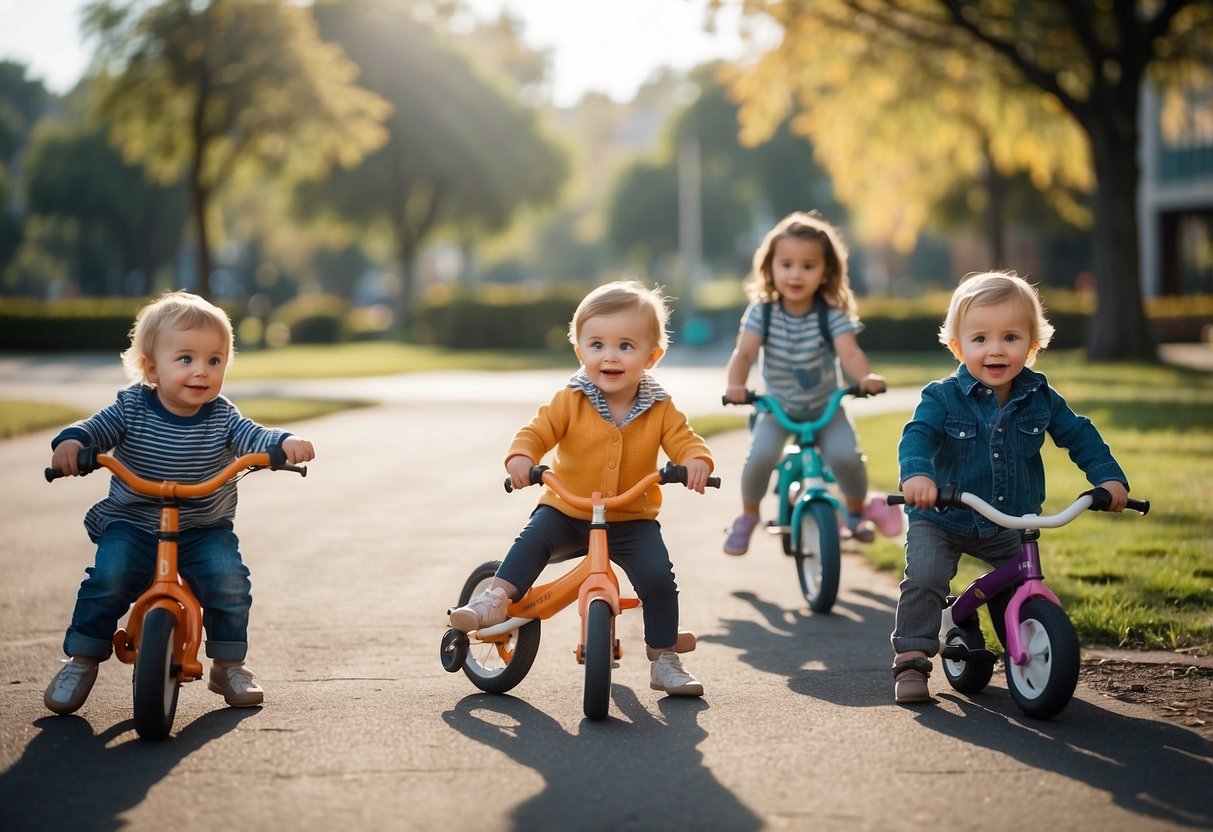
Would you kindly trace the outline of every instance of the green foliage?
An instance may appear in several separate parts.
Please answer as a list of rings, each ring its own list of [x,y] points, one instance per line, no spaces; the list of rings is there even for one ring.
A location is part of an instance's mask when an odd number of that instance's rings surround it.
[[[582,296],[580,290],[536,294],[519,290],[499,289],[494,291],[471,293],[457,292],[445,297],[425,299],[419,315],[420,322],[413,334],[416,341],[454,349],[483,349],[522,350],[551,349],[567,343],[568,323]]]
[[[128,335],[136,312],[142,301],[138,299],[121,298],[117,299],[84,299],[47,303],[29,300],[0,299],[0,351],[74,352],[81,351],[105,351],[117,354],[129,345]]]
[[[334,296],[313,294],[301,296],[276,308],[271,316],[271,323],[285,326],[289,335],[289,342],[297,344],[334,344],[349,340],[349,330],[347,322],[349,311],[349,302]]]

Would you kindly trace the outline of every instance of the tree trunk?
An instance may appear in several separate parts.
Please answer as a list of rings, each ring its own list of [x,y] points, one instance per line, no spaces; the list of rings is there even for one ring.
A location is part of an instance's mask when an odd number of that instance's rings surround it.
[[[1154,334],[1144,311],[1140,270],[1136,199],[1140,174],[1137,156],[1137,135],[1135,122],[1126,136],[1118,136],[1116,130],[1105,124],[1102,130],[1089,130],[1094,167],[1098,184],[1094,197],[1094,253],[1093,260],[1096,294],[1096,310],[1092,319],[1087,344],[1088,358],[1093,361],[1133,360],[1152,362],[1158,360]]]
[[[986,178],[987,204],[984,218],[987,239],[991,258],[990,267],[998,269],[1006,268],[1005,232],[1006,220],[1007,181],[995,168],[992,160],[987,159],[987,173]]]
[[[209,228],[207,216],[209,198],[206,191],[199,182],[197,176],[191,176],[189,189],[196,239],[196,265],[197,271],[195,292],[206,300],[212,300],[210,283],[211,263],[209,240]]]

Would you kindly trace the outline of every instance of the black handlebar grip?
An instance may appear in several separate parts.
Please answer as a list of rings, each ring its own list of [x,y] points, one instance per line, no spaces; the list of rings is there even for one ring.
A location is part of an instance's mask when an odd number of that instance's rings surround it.
[[[93,446],[84,446],[78,451],[77,460],[79,475],[84,476],[97,469],[98,465],[96,459],[99,450]],[[62,473],[52,468],[48,467],[44,469],[44,477],[49,482],[68,475]]]
[[[1140,512],[1143,516],[1149,513],[1150,507],[1150,500],[1140,500],[1132,498],[1129,498],[1126,505],[1127,508]]]
[[[898,494],[888,494],[886,497],[886,503],[889,505],[905,505],[905,500],[904,495]]]

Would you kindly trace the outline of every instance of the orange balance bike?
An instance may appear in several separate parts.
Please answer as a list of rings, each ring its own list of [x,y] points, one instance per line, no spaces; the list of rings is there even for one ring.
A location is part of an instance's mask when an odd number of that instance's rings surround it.
[[[174,720],[180,684],[201,678],[203,669],[197,655],[202,636],[202,608],[193,592],[178,574],[179,500],[207,496],[234,478],[238,479],[256,469],[290,470],[306,476],[306,467],[289,465],[280,447],[266,453],[245,454],[235,460],[214,477],[198,483],[147,480],[135,474],[115,458],[89,446],[79,451],[78,462],[81,477],[101,467],[107,468],[136,493],[161,500],[161,513],[155,574],[152,585],[134,602],[125,628],[118,628],[113,637],[115,656],[124,663],[133,664],[133,712],[136,731],[142,739],[157,740],[167,737]],[[65,475],[49,467],[44,471],[48,482]]]
[[[605,511],[634,500],[653,484],[686,483],[686,468],[668,463],[662,470],[648,474],[624,493],[609,498],[596,491],[589,498],[572,493],[546,465],[531,469],[531,484],[545,484],[572,507],[592,512],[587,553],[572,569],[553,581],[532,587],[522,598],[507,607],[507,621],[466,634],[449,628],[441,639],[441,659],[444,669],[452,673],[461,669],[477,688],[489,693],[506,693],[522,681],[534,662],[540,644],[540,623],[576,602],[581,621],[581,638],[573,653],[577,662],[585,667],[583,714],[594,721],[607,717],[612,669],[622,657],[622,648],[615,634],[615,618],[624,610],[640,606],[639,598],[620,596],[619,582],[611,564]],[[475,568],[463,586],[456,608],[488,588],[501,562],[494,559]],[[695,648],[695,635],[680,632],[676,652],[688,652]],[[707,485],[719,488],[719,477],[710,477]],[[510,478],[505,481],[506,492],[513,490]]]

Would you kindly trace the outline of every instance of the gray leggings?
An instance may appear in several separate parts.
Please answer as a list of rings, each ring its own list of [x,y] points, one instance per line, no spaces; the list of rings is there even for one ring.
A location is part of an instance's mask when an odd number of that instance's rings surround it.
[[[840,491],[848,499],[863,499],[867,495],[868,485],[866,459],[858,445],[853,425],[845,409],[839,408],[832,420],[817,434],[819,447],[823,456],[836,477]],[[741,487],[742,499],[748,502],[760,502],[770,487],[771,475],[781,456],[784,447],[790,435],[771,413],[759,413],[752,429],[751,445],[742,473]]]

